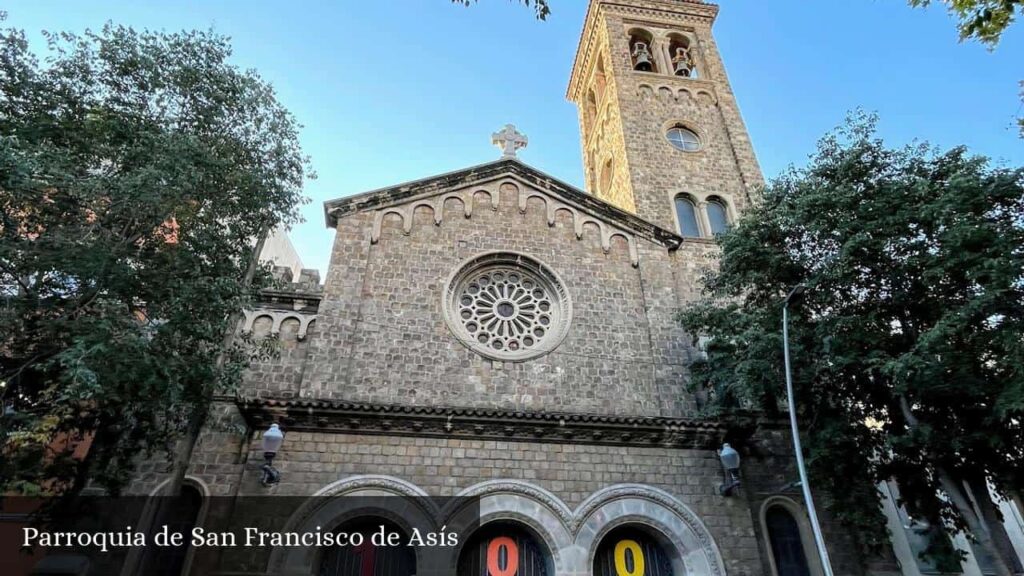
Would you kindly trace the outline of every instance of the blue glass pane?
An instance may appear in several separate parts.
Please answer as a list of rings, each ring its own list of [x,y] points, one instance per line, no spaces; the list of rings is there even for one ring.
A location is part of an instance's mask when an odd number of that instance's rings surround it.
[[[719,202],[713,201],[707,203],[707,213],[712,235],[723,233],[728,229],[728,221],[725,206]]]
[[[680,232],[682,236],[695,237],[701,236],[697,223],[695,205],[689,200],[679,196],[675,201],[676,210],[680,228]]]

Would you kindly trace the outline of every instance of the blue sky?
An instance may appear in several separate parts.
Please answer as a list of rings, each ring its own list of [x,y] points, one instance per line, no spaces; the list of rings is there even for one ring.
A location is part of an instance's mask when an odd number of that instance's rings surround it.
[[[253,1],[177,2],[95,0],[88,2],[17,1],[7,3],[8,24],[26,30],[39,51],[43,46],[38,31],[98,28],[106,21],[152,29],[211,28],[233,38],[237,65],[255,68],[276,86],[281,101],[303,122],[302,143],[320,177],[306,187],[312,202],[303,209],[306,221],[290,233],[306,265],[326,271],[333,234],[323,223],[322,201],[497,159],[498,151],[490,145],[490,133],[510,121],[531,138],[521,159],[571,184],[583,185],[576,109],[563,98],[586,6],[585,0],[551,0],[552,13],[547,22],[535,21],[532,11],[507,0],[484,0],[468,9],[444,0],[408,0],[270,3]],[[1024,76],[1024,22],[1016,24],[992,53],[977,43],[958,43],[954,24],[940,4],[927,10],[909,9],[903,0],[720,0],[721,10],[715,28],[716,38],[766,178],[777,174],[789,164],[803,164],[818,138],[858,105],[881,114],[881,134],[893,144],[920,138],[944,147],[960,144],[1009,164],[1024,165],[1024,144],[1013,125],[1014,114],[1022,114],[1018,83]]]

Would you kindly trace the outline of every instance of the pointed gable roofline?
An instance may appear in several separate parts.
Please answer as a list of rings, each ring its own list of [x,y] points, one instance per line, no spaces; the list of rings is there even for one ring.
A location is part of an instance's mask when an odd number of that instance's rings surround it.
[[[465,188],[492,181],[506,175],[510,175],[540,190],[556,196],[590,215],[616,225],[637,235],[672,249],[678,248],[684,239],[677,234],[605,202],[543,172],[525,164],[515,158],[504,158],[499,160],[463,169],[325,202],[324,209],[327,228],[336,228],[339,218],[352,214],[384,208],[421,197],[440,193],[456,188]]]

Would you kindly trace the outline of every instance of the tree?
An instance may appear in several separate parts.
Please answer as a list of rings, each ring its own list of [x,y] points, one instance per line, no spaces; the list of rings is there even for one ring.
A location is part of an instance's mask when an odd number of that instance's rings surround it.
[[[545,20],[550,14],[550,8],[547,0],[512,0],[517,1],[528,7],[533,5],[536,17],[539,20]],[[450,0],[454,4],[460,4],[468,7],[469,6],[477,2],[479,0]]]
[[[254,72],[232,66],[229,39],[209,32],[150,33],[107,24],[100,33],[47,34],[49,52],[44,64],[32,53],[22,31],[6,30],[0,38],[0,322],[0,390],[7,413],[0,420],[0,491],[70,494],[91,478],[115,492],[128,480],[138,454],[159,449],[171,450],[188,425],[204,418],[213,394],[231,392],[253,350],[251,342],[227,340],[239,312],[269,280],[254,264],[253,246],[269,228],[295,223],[304,179],[312,175],[298,143],[298,123],[277,100],[272,88]],[[77,442],[92,441],[85,459],[73,453]]]
[[[958,19],[958,28],[961,40],[976,39],[994,49],[1004,32],[1014,21],[1018,14],[1024,14],[1024,0],[943,0],[948,6],[950,12]],[[932,0],[909,0],[910,5],[920,7],[929,5]],[[1024,137],[1024,116],[1017,119],[1021,137]],[[1024,90],[1020,97],[1024,103]],[[1024,89],[1024,80],[1020,85]]]
[[[1024,0],[942,0],[958,21],[958,29],[962,40],[973,38],[993,47],[997,44],[1002,34],[1014,21],[1017,15],[1024,14]],[[920,7],[929,5],[932,0],[909,0],[910,5]]]
[[[720,237],[721,268],[707,277],[707,290],[716,298],[683,311],[680,318],[690,334],[710,336],[706,361],[693,365],[693,386],[710,394],[709,411],[726,412],[744,406],[777,413],[785,396],[780,322],[782,298],[798,283],[809,288],[793,305],[790,330],[798,415],[803,425],[812,481],[831,513],[854,530],[868,549],[886,541],[875,482],[895,480],[908,510],[934,527],[928,555],[945,563],[958,560],[946,536],[951,530],[966,529],[997,561],[1000,574],[1008,575],[1014,561],[985,483],[1002,495],[1020,490],[1024,481],[1024,255],[1024,169],[993,168],[985,158],[970,156],[963,147],[940,152],[921,144],[893,150],[875,137],[875,118],[858,113],[843,129],[824,137],[806,169],[791,169],[764,188],[763,197],[732,230]]]

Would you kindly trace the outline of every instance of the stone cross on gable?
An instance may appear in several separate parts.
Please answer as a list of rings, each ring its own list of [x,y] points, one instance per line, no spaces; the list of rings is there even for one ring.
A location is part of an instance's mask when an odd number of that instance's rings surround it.
[[[518,132],[513,124],[506,124],[503,129],[492,134],[492,144],[502,148],[502,158],[516,158],[516,153],[518,149],[526,147],[529,141],[526,136]]]

